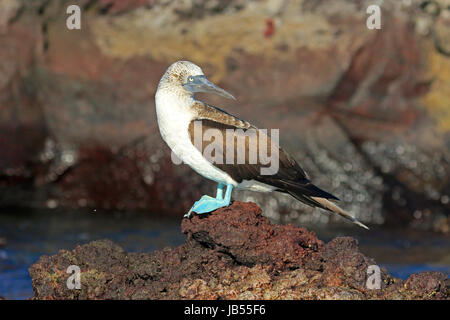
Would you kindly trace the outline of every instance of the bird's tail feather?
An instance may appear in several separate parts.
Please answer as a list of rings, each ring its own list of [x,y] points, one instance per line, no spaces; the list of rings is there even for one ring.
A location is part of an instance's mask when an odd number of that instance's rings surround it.
[[[316,197],[311,197],[313,200],[321,204],[321,206],[328,210],[338,214],[343,217],[351,221],[359,226],[368,230],[370,229],[367,226],[360,222],[354,217],[344,210],[332,202],[324,198]]]
[[[291,191],[286,191],[291,195],[298,200],[304,203],[313,207],[319,207],[326,210],[333,212],[354,223],[359,226],[368,230],[369,229],[367,226],[360,222],[354,217],[331,201],[325,198],[316,196],[307,196],[303,194],[299,194]]]
[[[285,190],[286,190],[294,196],[295,195],[291,193],[296,193],[296,194],[300,193],[303,195],[311,197],[312,196],[335,200],[340,200],[337,197],[323,190],[306,180],[306,182],[302,181],[300,182],[283,180]]]

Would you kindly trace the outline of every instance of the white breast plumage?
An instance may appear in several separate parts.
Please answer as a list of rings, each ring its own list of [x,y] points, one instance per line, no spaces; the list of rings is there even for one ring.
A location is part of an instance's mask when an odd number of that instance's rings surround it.
[[[217,168],[204,158],[200,151],[193,146],[190,139],[188,129],[189,124],[196,117],[188,107],[196,101],[190,97],[191,101],[180,101],[179,97],[175,95],[171,95],[170,92],[158,91],[155,97],[158,124],[161,135],[163,139],[168,145],[174,154],[198,173],[203,176],[219,183],[237,185],[237,182],[232,179],[228,174]]]

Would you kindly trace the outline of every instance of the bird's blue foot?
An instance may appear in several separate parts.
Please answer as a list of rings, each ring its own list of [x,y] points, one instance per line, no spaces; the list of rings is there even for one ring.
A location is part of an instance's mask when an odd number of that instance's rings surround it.
[[[194,203],[194,205],[191,209],[191,211],[200,214],[210,212],[222,207],[228,206],[229,202],[222,199],[218,199],[210,197],[211,196],[203,195],[200,200]]]
[[[233,186],[228,184],[226,192],[225,197],[223,197],[223,191],[224,185],[219,183],[216,198],[211,197],[206,195],[202,196],[200,200],[194,203],[193,207],[190,210],[184,217],[190,217],[193,212],[199,214],[211,212],[220,208],[225,207],[229,205],[231,201],[231,193]]]

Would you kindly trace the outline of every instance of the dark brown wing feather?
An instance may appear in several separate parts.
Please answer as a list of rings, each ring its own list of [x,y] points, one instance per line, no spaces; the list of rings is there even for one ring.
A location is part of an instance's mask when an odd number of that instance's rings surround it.
[[[245,180],[255,180],[276,187],[278,191],[291,194],[304,203],[314,206],[322,206],[309,197],[313,196],[334,199],[338,198],[311,184],[307,175],[297,162],[279,147],[266,133],[247,122],[233,116],[215,107],[197,102],[195,107],[198,115],[197,119],[193,120],[189,127],[189,132],[192,142],[207,159],[220,169],[228,174],[239,183]],[[260,138],[263,134],[266,138],[266,149],[270,158],[272,145],[278,152],[278,171],[270,175],[261,174],[261,168],[267,168],[271,165],[262,162],[258,154],[256,162],[250,161],[249,152],[253,148],[260,148]],[[245,161],[241,164],[237,164],[239,139],[245,143]],[[226,157],[232,153],[234,161],[230,164]],[[209,138],[205,138],[205,132],[211,133]],[[232,138],[235,143],[230,143]],[[227,131],[229,136],[227,140]]]

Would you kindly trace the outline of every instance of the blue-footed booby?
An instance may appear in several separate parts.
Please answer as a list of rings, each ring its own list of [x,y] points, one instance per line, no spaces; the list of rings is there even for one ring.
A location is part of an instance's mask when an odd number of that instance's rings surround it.
[[[233,188],[264,192],[276,191],[288,194],[308,205],[336,213],[362,227],[368,229],[365,225],[334,203],[338,198],[312,184],[307,174],[293,158],[278,146],[278,141],[268,136],[266,130],[258,129],[253,125],[230,114],[223,110],[195,99],[194,95],[199,92],[214,93],[230,99],[235,99],[231,94],[209,81],[200,67],[189,61],[178,61],[170,65],[160,80],[155,97],[158,126],[162,137],[175,155],[199,174],[218,183],[216,198],[204,195],[193,206],[184,217],[190,217],[193,212],[199,214],[210,212],[229,205]],[[268,162],[264,159],[262,149],[267,151],[269,147],[271,156],[276,155],[275,171],[266,170]],[[244,156],[239,154],[244,151]],[[227,161],[223,161],[225,156]]]

